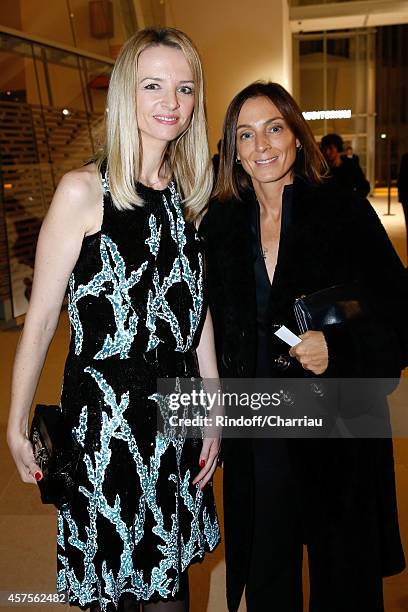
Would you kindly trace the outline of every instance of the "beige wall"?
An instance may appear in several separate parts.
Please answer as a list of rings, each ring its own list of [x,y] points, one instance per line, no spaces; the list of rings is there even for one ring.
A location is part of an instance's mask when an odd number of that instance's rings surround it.
[[[128,36],[123,21],[125,17],[121,7],[121,0],[112,0],[114,23],[114,37],[110,39],[98,39],[91,36],[90,28],[89,5],[89,0],[71,0],[69,5],[72,12],[72,31],[68,8],[66,0],[0,0],[0,24],[9,27],[20,29],[25,32],[42,38],[72,46],[76,46],[80,49],[108,57],[113,53],[111,47],[119,47]],[[74,41],[73,30],[75,37]]]
[[[0,24],[4,25],[11,28],[17,29],[21,29],[21,19],[19,2],[15,0],[0,0]]]
[[[140,29],[151,27],[166,26],[166,4],[165,0],[133,0],[134,9],[137,17],[137,22]]]
[[[19,0],[21,16],[21,29],[26,33],[63,43],[69,45],[73,45],[71,30],[66,4],[61,0],[57,0],[50,2],[47,0]]]
[[[166,0],[166,24],[185,31],[195,42],[200,52],[204,66],[207,84],[208,115],[211,147],[213,152],[220,137],[224,114],[230,100],[238,91],[253,81],[259,79],[272,79],[291,89],[292,64],[291,59],[291,35],[289,29],[288,9],[287,0],[206,0],[202,2],[191,2],[191,0]]]

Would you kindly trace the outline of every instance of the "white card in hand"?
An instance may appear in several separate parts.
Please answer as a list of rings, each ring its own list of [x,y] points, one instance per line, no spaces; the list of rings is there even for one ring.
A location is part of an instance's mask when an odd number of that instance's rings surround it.
[[[281,326],[274,334],[279,338],[292,347],[295,346],[301,342],[301,339],[291,331],[285,326]]]

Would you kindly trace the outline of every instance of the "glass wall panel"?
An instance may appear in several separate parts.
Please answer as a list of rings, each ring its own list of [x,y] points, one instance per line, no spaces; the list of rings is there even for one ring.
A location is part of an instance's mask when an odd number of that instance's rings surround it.
[[[98,61],[60,49],[52,48],[2,34],[0,34],[0,176],[3,186],[0,219],[0,251],[2,258],[0,269],[0,308],[9,300],[13,318],[25,313],[30,295],[36,242],[40,226],[60,177],[70,169],[81,166],[91,157],[100,141],[96,144],[96,136],[104,119],[107,85],[113,63]],[[95,79],[103,76],[103,86],[95,86]]]
[[[50,89],[52,105],[58,108],[65,109],[74,108],[78,110],[86,110],[87,106],[81,81],[81,75],[78,66],[68,66],[51,63],[47,63],[48,76],[51,89]]]
[[[337,133],[342,136],[346,146],[351,145],[360,159],[361,165],[373,187],[374,185],[374,78],[375,67],[374,56],[374,32],[370,29],[339,32],[328,32],[294,35],[294,82],[295,94],[303,111],[351,111],[351,115],[346,118],[332,118],[325,112],[324,119],[310,121],[310,126],[318,141],[326,133]]]
[[[376,64],[376,76],[378,84],[376,91],[376,140],[378,154],[376,160],[376,177],[381,186],[395,184],[398,174],[402,155],[408,152],[408,47],[407,43],[408,31],[408,24],[399,25],[379,27],[377,31]]]
[[[89,101],[92,112],[104,112],[107,92],[109,81],[109,76],[111,69],[111,65],[84,58],[83,63],[83,72],[85,77],[85,81],[87,85]]]

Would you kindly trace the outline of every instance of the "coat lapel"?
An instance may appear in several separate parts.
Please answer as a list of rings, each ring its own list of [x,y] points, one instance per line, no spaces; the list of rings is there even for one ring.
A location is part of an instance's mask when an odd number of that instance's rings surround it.
[[[306,234],[310,229],[307,218],[311,211],[310,205],[313,204],[315,189],[301,177],[295,177],[291,197],[285,198],[282,210],[282,217],[280,241],[277,264],[269,298],[268,315],[271,322],[276,321],[276,317],[280,320],[280,313],[287,309],[289,300],[291,311],[294,299],[299,296],[299,290],[302,286],[302,281],[304,274],[304,269],[308,259]]]

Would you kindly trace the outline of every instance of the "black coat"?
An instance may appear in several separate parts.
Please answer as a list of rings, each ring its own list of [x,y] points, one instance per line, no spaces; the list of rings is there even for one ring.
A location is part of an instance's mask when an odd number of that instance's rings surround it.
[[[330,286],[357,280],[375,295],[369,316],[353,323],[328,326],[324,331],[329,351],[329,365],[324,376],[371,377],[395,377],[407,365],[408,332],[406,322],[408,295],[405,271],[381,223],[369,202],[336,196],[330,186],[314,186],[299,178],[295,178],[292,202],[282,210],[282,225],[288,229],[281,237],[277,264],[271,291],[268,313],[271,323],[283,323],[296,332],[293,304],[296,297]],[[328,440],[292,439],[288,441],[290,457],[301,495],[306,543],[322,547],[322,556],[327,555],[340,567],[355,561],[370,574],[390,575],[402,571],[405,564],[398,527],[392,446],[390,439],[334,439]],[[220,377],[254,377],[257,345],[255,286],[249,215],[254,195],[249,192],[243,201],[213,202],[199,229],[206,243],[210,309],[212,313]],[[250,454],[246,440],[224,440],[224,501],[227,574],[227,597],[230,610],[236,610],[245,584],[251,538],[251,475]]]

